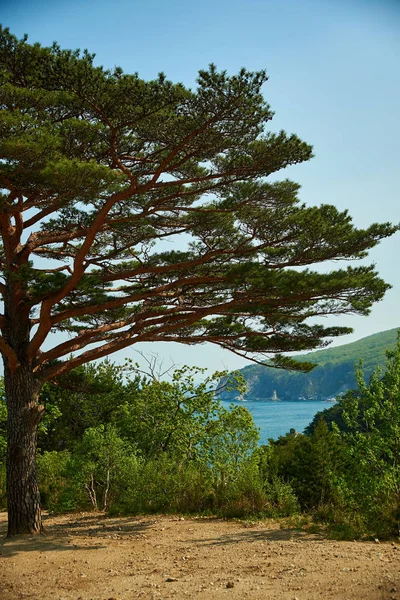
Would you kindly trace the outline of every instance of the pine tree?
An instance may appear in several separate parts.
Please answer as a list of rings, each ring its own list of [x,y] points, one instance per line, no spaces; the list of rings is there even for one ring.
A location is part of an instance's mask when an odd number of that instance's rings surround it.
[[[0,174],[1,292],[3,299],[0,346],[3,358],[8,417],[7,485],[10,534],[42,531],[35,461],[37,427],[44,411],[37,398],[42,385],[80,365],[143,341],[177,341],[187,344],[210,342],[259,362],[272,352],[277,366],[293,366],[280,352],[317,348],[326,337],[348,332],[348,328],[309,325],[311,317],[333,314],[367,314],[373,302],[381,299],[387,287],[371,267],[350,267],[320,274],[307,266],[324,261],[364,257],[367,250],[396,230],[389,224],[375,224],[365,230],[355,229],[347,212],[339,212],[333,206],[307,207],[299,202],[297,184],[287,180],[272,182],[267,177],[284,168],[310,159],[313,149],[294,135],[267,133],[266,126],[273,115],[260,90],[267,79],[265,72],[252,73],[243,69],[232,77],[212,66],[199,73],[195,91],[167,80],[163,74],[149,83],[129,74],[96,66],[92,54],[62,50],[56,43],[50,49],[13,37],[6,28],[0,30],[0,88],[1,107]]]

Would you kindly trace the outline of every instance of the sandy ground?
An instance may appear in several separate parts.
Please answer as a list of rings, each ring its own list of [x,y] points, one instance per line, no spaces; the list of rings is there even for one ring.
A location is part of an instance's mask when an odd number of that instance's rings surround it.
[[[173,517],[108,518],[90,513],[46,518],[46,535],[6,539],[6,517],[3,512],[0,517],[0,600],[7,600],[127,600],[135,598],[150,599],[259,599],[305,600],[326,599],[400,600],[400,543],[358,542],[339,542],[285,526],[284,522],[272,521],[249,523],[206,518],[188,519]]]

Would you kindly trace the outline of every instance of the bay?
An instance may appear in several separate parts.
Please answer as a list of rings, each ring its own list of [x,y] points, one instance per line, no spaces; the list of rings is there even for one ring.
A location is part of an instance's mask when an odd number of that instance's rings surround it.
[[[291,428],[295,429],[297,432],[302,433],[304,429],[312,420],[315,414],[318,412],[331,407],[332,403],[320,400],[316,401],[312,400],[302,401],[253,401],[250,399],[245,401],[234,401],[229,403],[236,405],[241,405],[249,410],[257,427],[260,429],[260,444],[266,444],[270,438],[275,439],[282,435],[288,433]]]

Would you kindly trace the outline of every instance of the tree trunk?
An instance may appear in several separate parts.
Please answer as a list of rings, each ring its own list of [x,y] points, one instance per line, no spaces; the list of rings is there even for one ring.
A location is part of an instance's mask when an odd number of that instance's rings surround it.
[[[28,367],[20,365],[13,374],[5,363],[5,388],[8,413],[7,434],[7,492],[8,514],[8,536],[24,533],[39,533],[43,532],[40,504],[40,499],[37,476],[36,461],[37,437],[37,429],[43,413],[43,407],[38,405],[38,396],[41,386]]]

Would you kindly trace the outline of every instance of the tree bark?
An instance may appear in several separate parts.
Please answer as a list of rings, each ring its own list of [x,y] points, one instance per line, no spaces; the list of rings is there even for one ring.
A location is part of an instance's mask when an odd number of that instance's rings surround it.
[[[27,366],[20,365],[13,374],[5,363],[5,388],[8,414],[7,435],[7,460],[6,464],[7,474],[8,533],[8,535],[41,533],[43,531],[36,464],[37,434],[38,425],[43,413],[43,407],[38,404],[38,396],[41,385]]]

